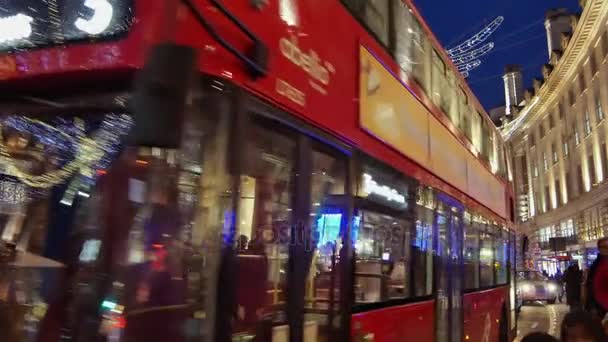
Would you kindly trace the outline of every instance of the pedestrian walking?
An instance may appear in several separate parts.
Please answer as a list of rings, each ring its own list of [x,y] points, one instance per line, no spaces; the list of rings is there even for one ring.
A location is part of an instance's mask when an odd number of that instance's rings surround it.
[[[563,280],[566,285],[566,297],[567,303],[571,309],[575,309],[580,307],[581,301],[581,295],[583,274],[576,263],[571,265],[570,265],[564,274]]]
[[[586,308],[590,311],[596,314],[598,318],[602,318],[608,313],[608,237],[604,237],[598,241],[598,250],[599,252],[596,260],[594,261],[589,270],[589,274],[586,283],[586,289],[587,295]]]
[[[600,320],[593,314],[589,312],[581,310],[575,310],[577,311],[572,311],[565,316],[561,328],[561,342],[606,342],[607,337],[604,331]]]

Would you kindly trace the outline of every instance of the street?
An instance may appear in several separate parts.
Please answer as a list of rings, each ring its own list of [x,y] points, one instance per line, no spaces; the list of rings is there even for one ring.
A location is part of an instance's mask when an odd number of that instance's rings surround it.
[[[564,304],[546,305],[540,302],[536,302],[523,306],[518,318],[518,336],[516,341],[520,341],[526,335],[533,332],[546,332],[557,337],[559,334],[559,329],[562,319],[568,311],[568,306]]]

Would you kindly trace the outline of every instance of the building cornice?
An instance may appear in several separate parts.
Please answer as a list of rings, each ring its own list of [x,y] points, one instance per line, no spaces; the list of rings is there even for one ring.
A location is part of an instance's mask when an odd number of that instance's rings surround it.
[[[554,106],[559,100],[558,96],[561,92],[562,88],[569,86],[573,78],[588,55],[591,44],[594,43],[594,39],[597,34],[604,25],[608,16],[608,1],[604,0],[587,0],[583,11],[568,45],[562,56],[544,84],[538,90],[532,100],[523,108],[515,119],[503,127],[501,132],[505,141],[509,141],[520,133],[525,133],[532,123],[534,123],[540,116],[544,115],[550,106]]]

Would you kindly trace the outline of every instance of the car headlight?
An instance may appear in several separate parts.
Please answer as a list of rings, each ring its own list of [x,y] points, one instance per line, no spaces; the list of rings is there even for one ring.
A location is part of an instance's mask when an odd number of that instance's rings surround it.
[[[523,283],[525,284],[521,284],[521,290],[524,292],[529,292],[533,290],[533,286],[531,284]]]
[[[547,285],[547,289],[551,292],[556,292],[558,289],[557,285],[551,283]]]

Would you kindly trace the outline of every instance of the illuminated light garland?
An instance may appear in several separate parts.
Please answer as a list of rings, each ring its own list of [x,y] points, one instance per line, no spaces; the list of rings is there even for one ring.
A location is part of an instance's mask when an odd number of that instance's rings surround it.
[[[499,16],[480,31],[455,47],[447,50],[448,55],[453,62],[457,67],[460,73],[466,78],[469,76],[470,71],[482,64],[479,58],[489,53],[494,47],[493,41],[475,49],[476,47],[487,40],[500,26],[504,21],[504,17]]]
[[[122,139],[129,131],[133,124],[133,119],[127,115],[108,114],[104,119],[97,130],[91,134],[90,139],[86,134],[84,123],[77,123],[70,129],[63,127],[63,129],[56,128],[41,121],[22,117],[23,121],[16,120],[16,123],[30,123],[30,127],[20,126],[22,130],[32,133],[40,142],[45,142],[51,146],[65,150],[75,150],[73,159],[69,161],[61,168],[41,175],[33,175],[21,170],[12,159],[4,142],[0,143],[0,153],[6,163],[5,172],[9,175],[15,177],[25,184],[31,187],[47,189],[64,182],[78,173],[83,177],[80,181],[92,184],[97,176],[96,169],[104,169],[110,164],[110,157],[116,153]],[[75,130],[74,139],[67,134],[65,130]],[[46,131],[54,133],[54,136],[36,135]],[[20,125],[8,125],[15,128]]]
[[[479,48],[462,55],[457,56],[452,58],[453,62],[457,65],[467,63],[479,58],[488,53],[494,48],[494,43],[491,42],[486,44]]]
[[[455,47],[446,51],[451,58],[452,57],[468,52],[476,46],[482,43],[490,37],[500,26],[504,21],[504,17],[500,16],[495,19],[488,25],[480,31],[471,37]]]
[[[480,66],[481,65],[481,61],[479,60],[475,60],[475,61],[463,64],[456,65],[458,69],[458,70],[465,78],[469,76],[469,72],[474,69]]]

